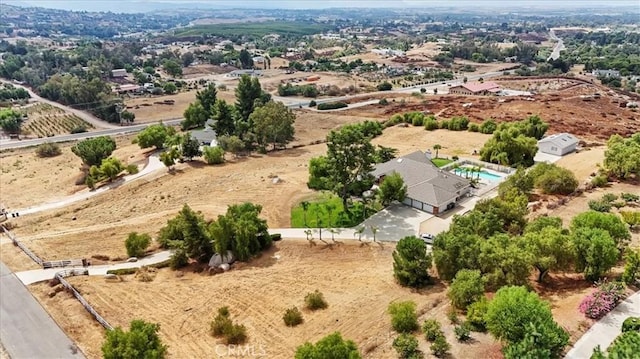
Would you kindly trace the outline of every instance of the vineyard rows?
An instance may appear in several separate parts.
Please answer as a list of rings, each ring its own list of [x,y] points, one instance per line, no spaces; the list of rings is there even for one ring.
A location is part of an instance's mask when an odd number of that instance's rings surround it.
[[[83,128],[87,130],[94,127],[77,116],[64,113],[52,113],[50,112],[43,114],[37,112],[29,114],[29,118],[25,123],[22,128],[24,134],[35,136],[39,138],[63,134],[68,134]]]

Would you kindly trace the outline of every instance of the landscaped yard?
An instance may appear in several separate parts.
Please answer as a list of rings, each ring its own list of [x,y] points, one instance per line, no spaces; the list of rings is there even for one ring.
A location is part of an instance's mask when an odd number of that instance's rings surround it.
[[[304,201],[294,207],[291,211],[291,226],[294,228],[334,227],[339,228],[345,228],[352,227],[360,223],[365,219],[379,210],[379,204],[371,202],[367,202],[366,215],[363,211],[363,204],[360,202],[356,202],[350,205],[348,214],[345,212],[340,198],[333,195],[327,194],[314,201]],[[305,212],[304,206],[307,207]]]
[[[453,160],[446,158],[434,158],[430,161],[432,161],[432,163],[438,167],[442,167],[448,164],[453,162]]]

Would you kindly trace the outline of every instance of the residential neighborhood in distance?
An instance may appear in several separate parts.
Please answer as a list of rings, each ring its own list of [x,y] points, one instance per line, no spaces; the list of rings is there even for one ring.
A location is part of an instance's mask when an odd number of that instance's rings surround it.
[[[0,3],[0,358],[458,358],[637,359],[640,348],[640,29],[638,1],[458,1],[445,3],[428,0],[323,1],[127,1],[6,0]]]

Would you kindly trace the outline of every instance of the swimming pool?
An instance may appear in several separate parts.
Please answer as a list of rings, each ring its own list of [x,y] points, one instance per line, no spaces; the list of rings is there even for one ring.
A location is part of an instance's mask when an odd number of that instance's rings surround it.
[[[479,173],[479,177],[482,179],[492,182],[496,182],[501,180],[502,176],[496,175],[486,171],[482,169]],[[473,178],[477,178],[478,176],[478,172],[473,172],[469,171],[468,173],[463,169],[466,167],[461,167],[463,168],[458,168],[453,171],[456,175],[463,177]]]

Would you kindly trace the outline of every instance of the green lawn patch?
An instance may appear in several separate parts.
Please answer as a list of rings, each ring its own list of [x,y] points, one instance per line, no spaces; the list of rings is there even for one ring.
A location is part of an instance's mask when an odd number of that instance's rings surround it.
[[[438,167],[442,167],[448,164],[453,162],[453,160],[445,158],[434,158],[430,161],[432,161],[432,163]]]
[[[306,212],[306,224],[305,221],[305,212],[301,203],[292,208],[291,213],[291,224],[292,228],[318,228],[319,221],[322,228],[344,228],[353,227],[360,223],[369,216],[375,213],[380,209],[378,204],[368,203],[366,213],[363,213],[363,204],[359,202],[352,203],[349,208],[349,213],[344,212],[342,202],[339,197],[332,195],[324,195],[318,199],[309,202]]]

